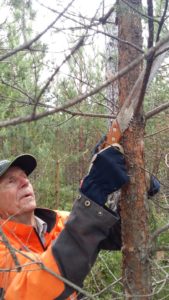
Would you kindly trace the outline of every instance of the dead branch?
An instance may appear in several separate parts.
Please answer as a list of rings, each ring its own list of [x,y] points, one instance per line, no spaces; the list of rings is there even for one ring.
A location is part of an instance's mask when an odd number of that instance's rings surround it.
[[[85,36],[84,34],[73,48],[69,54],[68,54],[60,65],[60,66],[56,68],[56,69],[53,73],[49,78],[39,93],[39,94],[36,99],[35,105],[33,110],[32,117],[34,118],[36,111],[37,106],[41,97],[48,87],[54,78],[55,76],[66,61],[68,61],[71,57],[83,44],[85,37]]]
[[[4,233],[3,232],[1,228],[0,229],[0,235],[2,239],[2,241],[6,247],[9,251],[9,253],[10,253],[16,267],[18,272],[20,272],[22,268],[17,257],[15,253],[15,248],[11,246],[11,245],[8,240],[8,239]]]
[[[145,119],[147,120],[151,118],[161,112],[169,108],[169,102],[167,102],[157,107],[145,114]]]
[[[169,126],[168,126],[164,128],[151,134],[144,136],[144,138],[148,138],[153,136],[156,135],[157,135],[162,132],[165,131],[169,130]]]
[[[159,20],[159,25],[157,33],[156,41],[158,41],[160,36],[161,31],[165,20],[166,15],[168,8],[168,0],[165,1],[165,5],[164,9],[163,14],[160,21]]]
[[[155,240],[158,236],[169,229],[169,223],[164,226],[158,229],[153,233],[151,237],[151,241]]]
[[[26,116],[14,118],[13,119],[0,122],[0,128],[5,127],[12,125],[14,126],[15,125],[27,122],[31,122],[37,120],[64,110],[73,106],[78,103],[82,103],[81,102],[89,97],[94,95],[104,88],[105,88],[111,83],[118,79],[134,68],[136,66],[144,59],[146,59],[162,47],[163,49],[169,41],[169,34],[167,34],[164,38],[159,41],[155,46],[149,49],[148,50],[145,54],[141,54],[138,58],[134,60],[127,66],[122,69],[113,76],[109,76],[109,78],[104,82],[100,85],[92,89],[91,91],[84,94],[78,96],[72,99],[65,104],[57,107],[49,111],[47,111],[37,114],[33,114]],[[153,77],[155,72],[158,70],[155,70],[157,69],[153,70],[153,74],[150,74],[150,78],[151,76]]]
[[[61,28],[57,29],[58,31],[69,30],[80,30],[86,28],[85,24],[80,21],[77,19],[76,18],[77,16],[72,13],[70,14],[74,16],[72,17],[69,15],[64,14],[64,18],[74,22],[76,24],[80,25],[80,26],[64,28]],[[81,15],[80,17],[84,19],[82,20],[86,20],[88,21],[90,20],[90,28],[92,28],[93,26],[97,26],[101,23],[98,19],[98,21],[91,22],[91,19],[88,19],[87,17]],[[61,13],[57,10],[46,5],[41,3],[41,6],[53,12],[54,13],[60,14]],[[110,8],[110,12],[113,8],[113,6],[111,10]],[[108,11],[107,15],[109,13]]]
[[[152,249],[156,252],[157,251],[167,251],[168,253],[169,249],[169,246],[165,245],[161,246],[157,246]]]
[[[96,33],[100,33],[104,35],[105,36],[107,36],[111,38],[111,39],[115,39],[116,40],[120,43],[122,43],[128,45],[133,48],[137,50],[141,53],[144,53],[144,51],[136,45],[135,45],[132,43],[128,41],[121,39],[118,37],[114,35],[106,33],[106,32],[100,30],[94,29],[92,30],[96,32]]]
[[[15,267],[12,269],[13,268],[7,269],[0,269],[0,272],[11,272],[12,270],[23,271],[25,271],[21,269],[26,266],[29,266],[34,264],[38,266],[37,270],[41,269],[46,271],[63,282],[71,287],[75,290],[84,295],[88,297],[88,299],[96,299],[96,298],[86,291],[73,283],[64,277],[56,273],[44,265],[35,255],[35,259],[34,259],[24,252],[14,248],[11,245],[4,234],[1,228],[0,229],[0,234],[2,237],[3,241],[5,245],[9,251],[15,263]],[[30,260],[30,263],[28,263],[21,265],[19,264],[18,259],[16,253],[18,253],[23,256],[29,260]],[[36,271],[34,268],[29,270],[27,269],[26,268],[27,273],[29,271]]]
[[[85,31],[86,31],[85,34],[82,35],[77,43],[72,49],[70,52],[65,58],[62,62],[59,67],[57,67],[53,74],[50,77],[39,93],[39,94],[36,99],[34,108],[32,113],[32,117],[34,117],[36,113],[36,111],[37,105],[41,98],[41,97],[46,90],[49,86],[53,79],[60,69],[75,53],[84,43],[84,41],[87,35],[87,33],[92,23],[95,16],[91,19],[90,25],[84,27],[86,28]],[[64,10],[65,12],[65,9]]]
[[[32,45],[33,44],[37,41],[52,27],[62,16],[73,3],[76,0],[72,0],[60,14],[60,15],[56,17],[58,18],[54,18],[56,19],[50,23],[42,32],[37,35],[31,40],[29,42],[25,43],[22,45],[9,52],[2,56],[0,56],[0,61],[2,61],[25,49],[30,49],[30,48]]]
[[[33,114],[26,116],[14,118],[10,120],[0,122],[0,127],[6,127],[12,125],[16,125],[22,123],[35,121],[50,115],[52,115],[58,112],[63,111],[66,109],[71,107],[78,103],[80,103],[85,99],[89,97],[94,95],[104,88],[108,86],[108,85],[124,75],[125,74],[130,70],[140,63],[147,54],[145,54],[136,59],[123,69],[114,76],[111,76],[101,85],[92,89],[91,91],[76,97],[72,99],[67,103],[63,105],[57,107],[49,111],[47,111],[34,115]]]
[[[99,17],[99,21],[103,26],[105,24],[107,20],[111,15],[114,11],[114,4],[105,15],[100,18]]]
[[[154,30],[153,15],[153,2],[152,0],[148,0],[147,2],[148,10],[148,18],[149,16],[148,23],[148,29],[149,33],[148,42],[148,48],[151,48],[153,46],[154,38]]]

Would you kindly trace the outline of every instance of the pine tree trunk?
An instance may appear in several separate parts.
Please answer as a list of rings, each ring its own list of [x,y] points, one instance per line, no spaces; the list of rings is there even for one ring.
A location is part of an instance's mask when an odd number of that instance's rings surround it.
[[[129,172],[130,176],[130,185],[126,189],[122,191],[121,207],[122,229],[122,235],[123,245],[122,249],[123,259],[123,278],[125,299],[137,299],[141,300],[150,299],[151,289],[151,270],[149,260],[149,239],[148,216],[147,208],[146,204],[147,198],[144,162],[144,150],[143,146],[144,126],[142,111],[135,118],[132,124],[124,135],[123,144]],[[141,0],[128,0],[129,6],[122,1],[118,1],[118,20],[119,38],[142,48],[142,38],[141,19],[139,15],[136,11],[141,9]],[[132,87],[141,71],[141,64],[131,71],[119,81],[119,100],[121,104],[124,102],[132,88]],[[128,44],[120,42],[119,45],[119,70],[121,69],[129,63],[139,55],[138,50]],[[136,10],[131,9],[132,5]]]
[[[59,175],[60,171],[60,163],[58,159],[56,162],[56,166],[55,181],[55,194],[56,204],[56,208],[58,208],[60,203],[60,196],[59,198],[60,194],[60,177],[59,179],[60,175],[59,177],[60,173]]]

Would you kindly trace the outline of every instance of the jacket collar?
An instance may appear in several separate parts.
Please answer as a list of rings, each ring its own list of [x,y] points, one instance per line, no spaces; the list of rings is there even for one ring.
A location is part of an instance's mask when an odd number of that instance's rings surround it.
[[[52,210],[45,208],[36,208],[35,211],[35,216],[39,217],[41,219],[46,223],[47,223],[47,232],[50,232],[53,228],[56,222],[56,212]]]
[[[43,208],[36,208],[35,211],[35,216],[36,216],[43,220],[47,225],[47,232],[50,232],[54,227],[56,223],[57,214],[56,212],[49,209]],[[15,228],[20,228],[20,230],[19,231],[23,233],[31,230],[32,226],[31,225],[27,225],[20,223],[15,222],[11,220],[6,220],[8,221],[2,220],[0,220],[0,225],[4,228],[10,228],[8,227]]]
[[[39,241],[37,234],[35,234],[35,230],[31,225],[27,225],[20,223],[15,222],[11,220],[6,221],[4,220],[0,220],[0,225],[1,225],[4,232],[7,236],[9,239],[13,239],[13,245],[17,247],[20,247],[20,249],[30,249],[36,252],[41,251],[45,248],[42,245]],[[35,211],[35,215],[37,216],[46,222],[48,227],[46,232],[50,233],[56,223],[56,212],[48,209],[40,208],[36,208]],[[46,236],[48,236],[48,240],[45,240],[47,244],[50,240],[50,234]]]

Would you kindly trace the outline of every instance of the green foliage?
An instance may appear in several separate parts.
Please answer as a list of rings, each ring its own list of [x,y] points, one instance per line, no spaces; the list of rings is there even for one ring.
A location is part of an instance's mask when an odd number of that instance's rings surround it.
[[[0,158],[10,158],[24,152],[30,153],[36,156],[38,160],[37,170],[30,176],[35,189],[38,206],[42,206],[64,210],[71,210],[72,204],[78,193],[79,183],[87,171],[91,157],[91,151],[102,135],[107,132],[108,123],[107,119],[84,116],[80,115],[84,113],[108,113],[106,91],[102,91],[88,98],[74,107],[38,121],[1,129],[0,134]],[[0,120],[5,121],[17,117],[30,115],[37,98],[46,79],[53,71],[54,62],[52,66],[46,65],[48,54],[44,54],[48,47],[41,41],[34,43],[32,49],[26,49],[1,62],[0,67]],[[51,109],[52,105],[60,106],[82,94],[87,92],[104,80],[105,74],[104,69],[105,61],[95,48],[87,56],[84,48],[76,53],[69,61],[64,71],[60,71],[42,96],[37,106],[37,112],[43,112]],[[161,193],[150,204],[150,227],[152,232],[165,225],[168,221],[168,211],[161,208],[168,207],[169,173],[165,163],[165,156],[169,148],[169,141],[167,131],[162,131],[156,134],[155,133],[168,126],[168,111],[166,111],[147,121],[145,141],[146,170],[158,176],[161,182]],[[102,252],[85,284],[85,288],[95,294],[99,294],[99,299],[106,300],[121,297],[122,289],[122,283],[118,280],[121,276],[121,252]],[[32,1],[7,1],[10,8],[10,18],[2,26],[0,40],[1,47],[0,54],[4,55],[4,50],[9,51],[30,39],[34,35],[33,24],[35,13],[32,7]],[[144,108],[145,113],[167,101],[169,92],[168,77],[168,65],[162,67],[162,69],[146,96]],[[155,246],[165,246],[169,244],[169,235],[167,231],[157,237]],[[59,202],[56,198],[56,169],[59,160]],[[161,280],[163,273],[160,268],[157,273],[153,268],[153,274],[157,280]],[[168,254],[165,254],[165,260],[160,261],[159,265],[164,266],[168,258]],[[168,292],[167,287],[160,295],[165,296]],[[159,294],[153,299],[159,299]],[[109,289],[103,290],[109,285]],[[163,10],[160,5],[160,12]],[[158,1],[158,5],[163,2]]]
[[[92,269],[92,271],[85,281],[85,289],[93,293],[91,294],[97,295],[97,299],[107,300],[112,299],[119,296],[120,294],[120,298],[122,297],[122,293],[121,272],[121,258],[122,260],[121,252],[117,251],[109,251],[111,252],[105,251],[101,251],[98,258],[96,263]]]

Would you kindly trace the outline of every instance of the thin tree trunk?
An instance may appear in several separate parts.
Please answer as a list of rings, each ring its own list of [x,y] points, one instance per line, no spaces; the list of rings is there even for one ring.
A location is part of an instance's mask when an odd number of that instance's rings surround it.
[[[115,74],[118,70],[118,56],[117,41],[109,37],[112,35],[113,36],[117,36],[118,34],[118,28],[115,22],[116,18],[115,13],[112,13],[109,18],[108,20],[109,22],[105,24],[104,29],[105,33],[109,35],[105,37],[106,51],[106,77],[108,77],[110,73],[111,74]],[[117,81],[115,81],[106,88],[107,100],[108,113],[111,114],[111,112],[114,116],[117,112],[118,102],[118,85]],[[109,127],[111,124],[112,120],[108,120],[109,124],[108,123]]]
[[[123,245],[122,249],[123,259],[123,281],[124,285],[125,299],[137,299],[141,300],[150,299],[151,289],[151,270],[149,260],[149,239],[148,214],[146,204],[147,199],[146,184],[144,166],[144,150],[143,146],[144,126],[142,111],[135,118],[131,126],[124,135],[123,144],[129,172],[130,176],[130,185],[122,192],[121,207],[122,229],[122,235]],[[142,48],[142,38],[141,19],[138,13],[130,7],[132,6],[137,10],[141,10],[141,0],[128,0],[129,6],[122,1],[118,0],[118,15],[119,37],[121,40],[125,40],[141,48]],[[123,103],[127,97],[141,70],[141,65],[131,71],[119,81],[119,97],[120,103]],[[119,70],[121,69],[138,56],[139,52],[133,47],[127,44],[119,42]]]
[[[60,194],[60,181],[59,179],[60,175],[59,177],[60,169],[60,163],[58,159],[56,162],[56,167],[55,182],[55,194],[56,204],[56,208],[58,208],[60,203],[60,196],[59,198]]]

